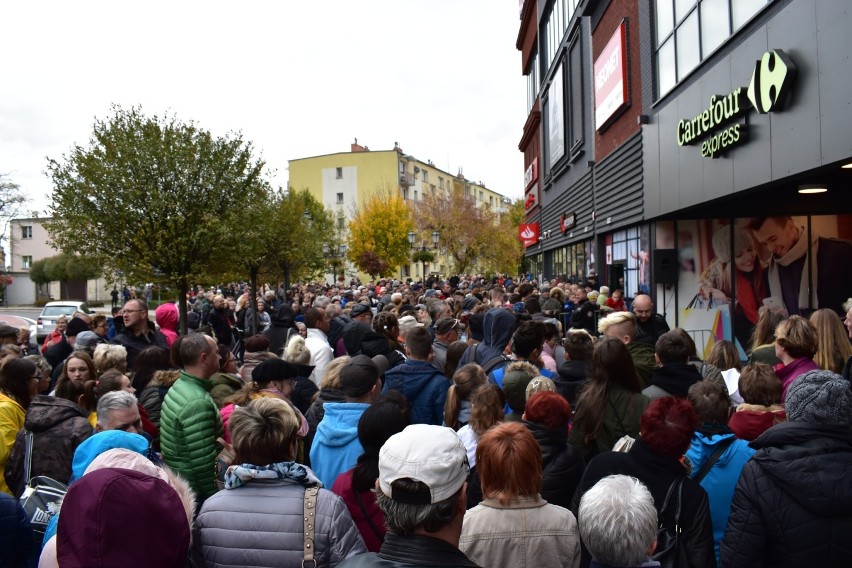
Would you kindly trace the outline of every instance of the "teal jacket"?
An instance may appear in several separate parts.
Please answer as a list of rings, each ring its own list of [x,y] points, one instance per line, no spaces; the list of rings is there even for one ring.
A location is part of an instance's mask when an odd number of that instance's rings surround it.
[[[164,462],[188,481],[198,497],[203,500],[216,492],[214,464],[218,451],[216,439],[223,434],[222,422],[216,405],[209,392],[212,386],[211,382],[182,372],[175,384],[169,390],[162,405],[160,429],[160,442]]]

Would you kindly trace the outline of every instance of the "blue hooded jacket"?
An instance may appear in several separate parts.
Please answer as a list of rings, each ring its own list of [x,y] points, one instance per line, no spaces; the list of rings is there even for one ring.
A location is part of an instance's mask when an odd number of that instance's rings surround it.
[[[737,440],[726,449],[700,483],[708,494],[713,531],[715,555],[719,563],[719,545],[724,535],[730,513],[733,495],[744,465],[757,452],[744,440]],[[690,447],[686,454],[692,465],[691,477],[695,476],[713,453],[721,441],[734,436],[732,433],[715,434],[711,436],[696,432],[693,437]]]
[[[459,367],[469,363],[475,363],[483,366],[495,357],[503,355],[505,349],[511,339],[516,327],[516,319],[510,311],[501,307],[496,307],[485,313],[483,324],[484,337],[482,342],[476,346],[475,355],[475,360],[471,360],[471,354],[473,347],[469,347],[462,355],[459,362]],[[506,359],[495,366],[489,371],[489,375],[495,370],[505,367],[510,361]]]
[[[442,425],[443,420],[444,406],[449,388],[451,384],[447,377],[426,361],[408,359],[404,363],[386,371],[382,395],[386,394],[391,390],[396,390],[403,394],[410,403],[411,419],[411,424],[419,424]]]
[[[370,406],[366,403],[344,403],[328,403],[324,405],[325,414],[317,429],[310,451],[311,467],[324,486],[330,488],[339,475],[355,466],[358,458],[363,452],[363,448],[358,438],[358,423],[363,412]]]

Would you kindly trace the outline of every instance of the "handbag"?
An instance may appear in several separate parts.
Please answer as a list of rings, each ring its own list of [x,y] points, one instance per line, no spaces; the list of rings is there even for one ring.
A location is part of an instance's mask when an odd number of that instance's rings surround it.
[[[235,459],[235,455],[231,444],[227,443],[222,437],[216,439],[221,448],[215,459],[215,473],[217,489],[222,491],[225,487],[225,475],[228,469],[233,463]]]
[[[302,568],[307,568],[306,563],[312,563],[311,568],[316,568],[317,564],[315,557],[315,530],[317,497],[319,488],[315,486],[306,488],[303,500],[304,522],[304,539],[303,560],[301,564]]]
[[[671,483],[659,514],[659,525],[657,539],[657,546],[651,560],[659,562],[662,568],[684,568],[689,566],[689,561],[686,553],[685,544],[681,534],[682,530],[680,519],[682,499],[682,487],[685,477],[680,477]],[[667,523],[665,514],[668,510],[673,495],[676,495],[676,502],[672,505],[674,509],[673,523]]]
[[[46,476],[31,477],[33,436],[32,432],[25,430],[24,435],[25,452],[24,473],[26,484],[24,491],[19,501],[34,531],[36,540],[40,542],[44,535],[51,518],[58,512],[61,502],[67,491],[67,485]]]

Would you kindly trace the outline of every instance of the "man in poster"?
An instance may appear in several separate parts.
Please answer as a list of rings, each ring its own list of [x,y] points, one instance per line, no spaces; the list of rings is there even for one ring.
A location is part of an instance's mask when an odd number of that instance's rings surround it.
[[[817,308],[829,308],[841,313],[841,307],[852,291],[852,242],[846,240],[825,238],[812,235],[812,244],[808,247],[807,230],[805,226],[796,224],[790,216],[754,218],[746,226],[752,230],[756,240],[771,253],[767,269],[770,297],[763,301],[769,307],[774,303],[783,303],[789,315],[806,315]],[[815,275],[816,294],[810,294],[809,264]]]

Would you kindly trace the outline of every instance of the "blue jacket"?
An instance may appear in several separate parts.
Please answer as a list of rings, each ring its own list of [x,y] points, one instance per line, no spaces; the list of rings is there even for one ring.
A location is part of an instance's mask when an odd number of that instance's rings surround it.
[[[403,394],[410,403],[411,419],[411,424],[427,424],[441,426],[443,419],[444,406],[448,390],[451,384],[447,377],[426,361],[420,361],[409,359],[404,363],[386,371],[382,394],[386,394],[391,390],[396,390]]]
[[[468,363],[475,363],[484,367],[488,362],[502,354],[509,343],[516,328],[516,320],[511,311],[501,307],[497,307],[489,310],[485,315],[483,321],[483,341],[475,347],[469,347],[462,355],[458,364],[459,368]],[[489,373],[496,369],[507,366],[510,361],[507,358],[493,366]]]
[[[18,500],[8,494],[0,492],[0,566],[34,566],[37,562],[39,550],[36,545],[30,523]]]
[[[724,534],[730,512],[734,491],[745,463],[757,452],[749,446],[749,441],[737,440],[726,449],[700,483],[708,494],[713,531],[715,553],[718,565],[719,559],[719,547]],[[693,437],[691,445],[686,454],[692,464],[692,478],[699,472],[707,459],[713,454],[718,443],[735,435],[730,433],[708,436],[697,431]]]
[[[317,429],[310,451],[311,467],[324,486],[328,488],[332,486],[338,475],[354,467],[358,458],[363,452],[363,448],[358,438],[358,423],[363,413],[370,405],[365,403],[343,403],[328,403],[324,405],[325,414]]]

